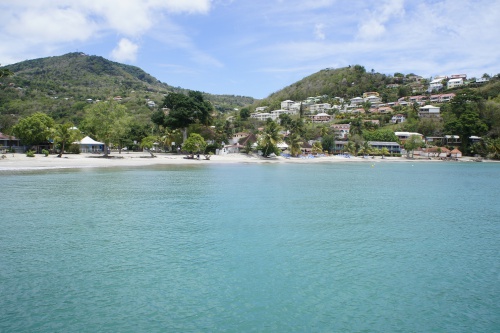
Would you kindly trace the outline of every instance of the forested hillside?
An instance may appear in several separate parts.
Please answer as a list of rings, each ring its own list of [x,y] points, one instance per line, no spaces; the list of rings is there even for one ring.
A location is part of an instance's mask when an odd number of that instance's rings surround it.
[[[110,61],[102,57],[86,55],[82,53],[70,53],[65,55],[24,61],[19,63],[3,67],[14,74],[0,79],[0,131],[16,122],[20,118],[38,112],[46,113],[56,120],[69,120],[75,123],[80,119],[83,108],[88,105],[88,100],[106,100],[119,97],[131,112],[144,121],[149,121],[151,109],[160,104],[168,92],[185,92],[189,90],[164,84],[139,68]],[[229,95],[218,95],[204,94],[205,98],[212,103],[217,110],[224,112],[253,103],[253,98]],[[147,106],[148,101],[155,102]]]

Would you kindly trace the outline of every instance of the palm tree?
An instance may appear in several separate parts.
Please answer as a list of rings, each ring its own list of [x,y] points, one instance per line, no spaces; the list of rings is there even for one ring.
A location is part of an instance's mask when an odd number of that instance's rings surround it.
[[[260,140],[260,145],[263,151],[263,156],[267,157],[277,149],[277,144],[282,141],[282,136],[280,133],[280,127],[275,121],[270,120],[267,123],[263,133]]]
[[[386,157],[384,156],[389,154],[389,150],[385,147],[384,147],[380,149],[380,153],[382,154],[382,158],[384,158]]]
[[[61,157],[64,152],[66,144],[69,142],[70,143],[72,142],[77,138],[75,137],[77,132],[73,129],[73,124],[69,123],[64,123],[66,124],[60,124],[56,125],[54,135],[54,143],[58,142],[61,146],[60,152],[57,157]]]
[[[298,156],[301,152],[301,148],[303,143],[300,136],[296,133],[291,133],[287,138],[287,142],[289,146],[291,155],[294,156]]]
[[[357,154],[356,153],[356,146],[355,142],[352,141],[348,141],[346,145],[344,147],[344,152],[347,152],[353,155]]]
[[[359,154],[365,155],[369,155],[371,153],[372,149],[371,145],[367,142],[369,141],[365,141],[361,146],[358,151]]]

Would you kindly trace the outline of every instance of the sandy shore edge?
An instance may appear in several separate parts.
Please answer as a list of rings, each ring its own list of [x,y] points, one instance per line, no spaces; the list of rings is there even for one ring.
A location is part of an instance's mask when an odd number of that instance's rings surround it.
[[[200,160],[184,159],[185,155],[169,154],[157,154],[155,158],[151,158],[148,153],[137,152],[121,153],[113,153],[109,156],[113,158],[96,158],[97,156],[93,154],[69,154],[59,158],[55,155],[50,155],[46,157],[43,155],[35,155],[35,157],[28,157],[24,154],[4,154],[4,158],[0,158],[0,171],[50,169],[81,168],[116,167],[136,167],[154,165],[199,165],[214,164],[249,163],[302,163],[306,164],[315,163],[330,163],[347,162],[374,163],[397,162],[442,162],[442,160],[422,158],[408,159],[404,157],[386,157],[383,159],[380,157],[371,158],[355,157],[346,158],[341,156],[325,156],[313,158],[286,158],[281,156],[273,158],[263,158],[256,155],[237,154],[219,155],[213,155],[210,160],[205,160],[202,155]],[[459,158],[459,162],[472,162],[474,159],[467,157]]]

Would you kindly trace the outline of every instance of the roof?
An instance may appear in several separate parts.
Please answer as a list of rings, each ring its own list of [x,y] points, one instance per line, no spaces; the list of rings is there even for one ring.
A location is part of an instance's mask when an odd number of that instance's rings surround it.
[[[94,140],[88,136],[87,136],[78,142],[76,142],[80,144],[95,145],[104,145],[104,143],[100,142]]]
[[[5,140],[18,140],[17,138],[11,135],[3,134],[5,133],[0,132],[0,139]]]

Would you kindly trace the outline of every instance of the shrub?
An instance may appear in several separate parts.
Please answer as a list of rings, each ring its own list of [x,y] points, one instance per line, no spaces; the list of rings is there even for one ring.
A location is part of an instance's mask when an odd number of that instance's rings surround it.
[[[46,158],[49,154],[49,151],[45,149],[43,149],[42,152]]]
[[[68,147],[67,151],[68,153],[75,154],[80,154],[80,146],[77,144],[72,144]]]
[[[34,153],[35,152],[30,150],[26,152],[26,156],[29,157],[35,157]]]

